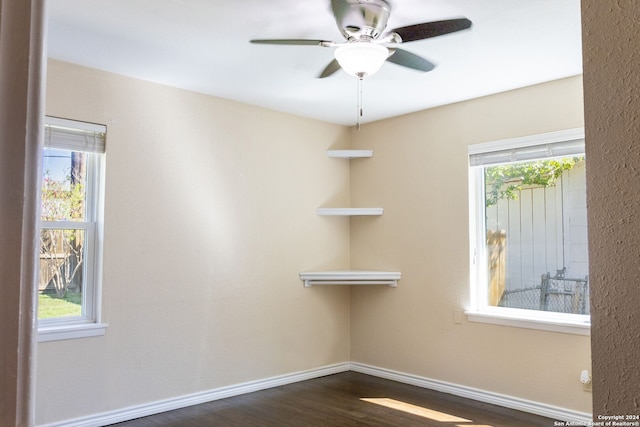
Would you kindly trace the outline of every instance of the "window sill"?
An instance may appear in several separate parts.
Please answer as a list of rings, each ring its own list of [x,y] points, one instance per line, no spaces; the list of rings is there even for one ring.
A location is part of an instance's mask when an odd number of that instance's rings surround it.
[[[64,340],[82,338],[100,336],[105,335],[108,324],[104,323],[84,323],[84,324],[45,326],[38,327],[37,342],[44,342]]]
[[[513,312],[500,313],[492,311],[469,311],[465,312],[469,321],[483,323],[506,326],[521,328],[541,330],[563,333],[590,336],[590,332],[591,326],[589,321],[577,319],[567,319],[558,317],[546,316],[525,315],[519,312],[521,311]]]

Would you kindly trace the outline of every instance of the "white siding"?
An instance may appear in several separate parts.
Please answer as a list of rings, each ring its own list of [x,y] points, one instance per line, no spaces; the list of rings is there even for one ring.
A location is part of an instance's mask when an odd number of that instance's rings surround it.
[[[566,268],[565,277],[584,278],[588,273],[586,235],[586,191],[584,162],[580,162],[572,170],[565,172],[554,187],[534,187],[524,188],[516,200],[499,200],[497,204],[486,209],[487,230],[505,230],[507,236],[506,243],[507,249],[506,288],[510,290],[540,285],[541,275],[549,272],[553,275],[562,268]]]

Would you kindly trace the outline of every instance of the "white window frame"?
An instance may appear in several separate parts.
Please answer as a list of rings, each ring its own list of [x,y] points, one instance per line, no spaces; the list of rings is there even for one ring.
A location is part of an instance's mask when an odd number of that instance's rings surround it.
[[[492,306],[488,305],[488,298],[485,208],[485,196],[483,167],[482,158],[493,164],[504,164],[516,161],[534,160],[543,157],[534,153],[542,149],[553,156],[584,154],[584,127],[506,140],[495,141],[468,146],[470,162],[469,170],[470,260],[470,298],[469,307],[465,312],[469,321],[582,335],[590,335],[590,315],[560,313]],[[531,153],[523,149],[531,147]],[[581,154],[578,150],[582,146]]]
[[[38,319],[38,342],[44,342],[105,335],[107,326],[101,319],[102,257],[104,197],[104,141],[107,126],[46,116],[45,121],[45,147],[87,152],[86,215],[85,221],[40,221],[40,228],[57,229],[81,229],[85,231],[85,280],[82,296],[82,316],[46,319]],[[83,142],[79,139],[74,141],[76,136],[84,138],[93,135],[100,136],[100,142],[92,144],[89,150],[82,149]],[[56,138],[56,132],[67,134],[67,138]]]

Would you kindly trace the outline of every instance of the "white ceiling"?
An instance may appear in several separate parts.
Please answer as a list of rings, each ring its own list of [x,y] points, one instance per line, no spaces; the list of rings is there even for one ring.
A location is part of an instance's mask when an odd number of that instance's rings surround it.
[[[313,46],[279,46],[250,44],[248,40],[256,38],[303,38],[343,41],[330,10],[329,0],[52,0],[49,4],[48,49],[49,57],[142,79],[343,125],[352,125],[356,122],[357,100],[357,79],[341,71],[326,79],[315,78],[333,58],[333,49]],[[465,17],[473,22],[472,29],[435,38],[403,44],[402,48],[425,57],[438,66],[425,74],[386,62],[380,71],[363,81],[363,123],[561,78],[581,74],[580,0],[391,0],[392,10],[387,29],[436,20]]]

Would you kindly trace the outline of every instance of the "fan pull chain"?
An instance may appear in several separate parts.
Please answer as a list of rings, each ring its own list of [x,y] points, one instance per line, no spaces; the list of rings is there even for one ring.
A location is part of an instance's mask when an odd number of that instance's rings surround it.
[[[359,132],[360,128],[360,119],[363,115],[362,102],[362,85],[363,79],[362,77],[358,77],[357,92],[357,115],[356,128]]]

